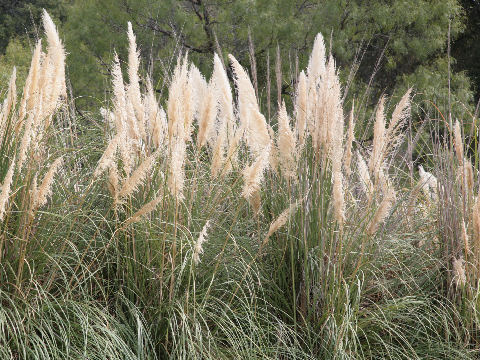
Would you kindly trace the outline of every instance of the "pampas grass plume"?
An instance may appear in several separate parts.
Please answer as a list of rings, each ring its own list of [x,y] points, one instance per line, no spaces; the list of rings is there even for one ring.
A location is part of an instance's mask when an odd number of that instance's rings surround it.
[[[455,150],[459,163],[462,163],[464,158],[463,151],[463,142],[462,137],[460,124],[458,120],[456,120],[454,127],[454,140]]]
[[[389,214],[391,208],[395,199],[395,194],[393,190],[391,190],[386,194],[385,194],[374,216],[370,222],[367,228],[367,234],[371,236],[375,234],[379,226],[382,224]]]
[[[207,239],[207,231],[210,225],[210,220],[208,220],[205,224],[201,231],[197,240],[195,243],[193,255],[193,260],[196,265],[200,262],[200,255],[204,253],[203,246]]]
[[[0,200],[0,221],[2,221],[4,217],[9,196],[14,174],[15,164],[15,157],[13,157],[8,170],[4,179],[3,183],[1,187]]]
[[[52,194],[52,188],[54,177],[56,173],[62,164],[63,162],[63,158],[59,156],[53,163],[44,177],[37,191],[36,192],[36,196],[34,200],[33,199],[34,207],[32,208],[37,208],[43,206],[47,203],[48,199]]]
[[[298,205],[297,203],[293,203],[286,209],[271,223],[267,234],[262,244],[262,247],[265,246],[271,236],[282,227],[286,224],[288,220],[296,210]]]
[[[374,135],[372,151],[369,164],[369,168],[371,173],[375,176],[375,180],[379,179],[378,178],[378,172],[380,168],[383,161],[383,157],[385,144],[385,127],[384,104],[386,98],[382,97],[379,103],[377,108],[374,126]]]
[[[138,188],[144,181],[148,173],[151,169],[155,163],[156,158],[159,154],[158,150],[151,155],[146,158],[130,176],[124,182],[119,192],[118,196],[120,201],[126,197],[130,196],[134,192],[135,192]]]
[[[248,166],[243,170],[244,184],[242,194],[247,200],[256,192],[260,189],[260,184],[263,178],[263,174],[268,165],[270,153],[271,146],[269,144],[264,150],[261,155],[257,157],[257,158],[252,165]]]
[[[302,147],[305,140],[307,108],[307,79],[304,71],[301,71],[298,81],[296,101],[295,109],[296,113],[296,133],[298,137],[299,146]]]
[[[130,224],[137,222],[143,217],[151,213],[158,205],[164,198],[164,196],[163,191],[162,193],[152,200],[144,205],[125,222],[126,227]]]
[[[295,136],[289,125],[289,120],[284,101],[282,103],[279,113],[278,118],[278,122],[279,126],[278,131],[278,148],[280,163],[282,170],[284,176],[289,179],[295,176],[295,169],[296,145]]]

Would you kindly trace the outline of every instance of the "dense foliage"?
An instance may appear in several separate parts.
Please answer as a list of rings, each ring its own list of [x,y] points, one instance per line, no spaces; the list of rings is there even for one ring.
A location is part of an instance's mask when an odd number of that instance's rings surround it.
[[[0,63],[7,73],[0,112],[0,359],[476,359],[480,342],[480,208],[478,123],[461,123],[472,116],[458,101],[472,96],[464,73],[450,77],[443,36],[456,37],[462,28],[462,15],[457,2],[323,2],[279,2],[127,1],[73,1],[64,4],[69,12],[61,27],[43,10],[40,39],[12,36]],[[354,80],[348,75],[361,40],[363,57]],[[332,26],[334,33],[326,38],[301,24]],[[371,66],[376,53],[383,54],[373,83],[364,66]],[[272,75],[265,74],[267,55]],[[354,26],[364,29],[362,37],[353,30]],[[429,28],[423,20],[442,26]],[[8,70],[13,61],[19,67]]]

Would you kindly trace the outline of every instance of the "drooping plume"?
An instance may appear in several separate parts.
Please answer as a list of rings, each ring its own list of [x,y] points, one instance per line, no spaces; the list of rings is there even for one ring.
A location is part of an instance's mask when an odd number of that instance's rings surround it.
[[[384,154],[385,152],[384,158],[388,157],[400,144],[405,136],[405,132],[401,132],[406,122],[410,115],[410,96],[413,88],[409,88],[405,94],[404,94],[392,113],[392,117],[387,130],[386,131],[385,147]]]
[[[202,229],[196,242],[194,247],[193,258],[193,259],[196,265],[200,262],[200,255],[204,253],[203,246],[207,239],[207,231],[210,225],[210,221],[207,221]]]
[[[8,200],[10,194],[11,186],[13,179],[14,172],[15,166],[15,157],[13,157],[6,175],[3,181],[3,183],[1,187],[0,198],[0,221],[2,221],[4,217]]]
[[[263,178],[264,172],[267,167],[270,154],[270,144],[264,150],[257,158],[252,165],[246,167],[243,171],[244,184],[242,194],[242,196],[248,199],[255,193],[260,189],[260,185]]]
[[[54,177],[63,162],[63,158],[59,156],[53,163],[50,167],[43,180],[36,192],[36,196],[33,200],[33,209],[43,206],[47,203],[48,199],[52,194],[52,188]]]

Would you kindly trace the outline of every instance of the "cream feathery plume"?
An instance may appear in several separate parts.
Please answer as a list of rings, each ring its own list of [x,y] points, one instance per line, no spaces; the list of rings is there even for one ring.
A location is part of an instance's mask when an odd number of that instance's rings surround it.
[[[31,111],[34,107],[34,103],[36,102],[38,95],[38,85],[40,66],[41,68],[40,60],[42,51],[41,50],[41,39],[39,39],[36,45],[32,58],[30,68],[28,73],[23,91],[23,94],[20,106],[18,123],[15,131],[18,135],[19,129],[19,125],[21,125],[28,111]]]
[[[271,145],[268,145],[261,154],[257,158],[252,165],[248,166],[247,165],[243,171],[244,183],[242,194],[242,196],[248,199],[257,191],[260,189],[260,185],[263,178],[264,171],[268,167]]]
[[[199,111],[198,126],[197,144],[197,148],[200,149],[205,145],[208,140],[211,140],[212,134],[213,129],[214,131],[215,120],[217,116],[217,100],[215,94],[215,85],[211,80],[207,87],[204,101],[201,104]]]
[[[280,163],[281,169],[284,176],[289,179],[295,177],[296,156],[296,152],[295,135],[291,129],[289,123],[288,115],[286,109],[285,103],[286,102],[282,101],[278,117],[278,122],[279,126],[278,131],[278,137],[277,141],[279,153]]]
[[[193,259],[196,265],[200,262],[200,255],[204,253],[203,246],[207,239],[206,240],[207,235],[207,231],[210,225],[210,220],[208,220],[205,224],[201,231],[197,240],[195,243],[193,255]]]
[[[154,165],[156,159],[159,154],[159,149],[145,159],[143,161],[124,182],[118,194],[119,201],[129,196],[138,189],[138,188],[144,181],[148,173]]]
[[[141,218],[149,214],[153,211],[154,211],[158,204],[164,200],[164,195],[162,190],[161,194],[146,204],[144,205],[125,222],[125,226],[127,226],[130,224],[138,222]]]
[[[237,164],[238,160],[237,157],[238,151],[237,153],[238,148],[240,145],[241,138],[243,137],[243,132],[239,129],[237,128],[233,137],[229,145],[226,156],[226,162],[224,167],[222,171],[222,175],[224,175],[228,173],[232,170],[233,166]]]
[[[327,136],[328,130],[325,125],[325,120],[324,108],[326,100],[330,95],[330,90],[328,85],[326,61],[325,51],[325,47],[322,35],[320,33],[316,36],[307,68],[307,110],[306,115],[308,128],[312,137],[313,147],[318,150],[321,143],[325,144]],[[320,87],[324,88],[321,91]]]
[[[436,200],[438,199],[438,192],[437,183],[438,185],[437,179],[434,175],[429,172],[425,171],[422,165],[421,165],[417,168],[419,168],[419,177],[420,175],[419,183],[425,195],[429,198]]]
[[[297,90],[296,102],[295,106],[296,116],[296,134],[298,138],[299,146],[302,147],[304,143],[306,134],[306,126],[307,104],[307,79],[304,71],[301,71],[298,81]]]
[[[157,148],[161,147],[163,148],[166,144],[166,137],[168,126],[166,118],[166,114],[162,107],[158,105],[158,103],[154,94],[153,87],[150,79],[147,77],[147,92],[144,101],[146,113],[146,118],[148,123],[149,129],[150,134],[153,145]]]
[[[290,206],[286,209],[271,223],[267,234],[264,240],[263,239],[262,247],[266,245],[270,237],[277,231],[286,224],[289,219],[295,212],[297,208],[298,204],[297,202],[290,204]]]
[[[385,123],[384,106],[385,98],[382,96],[378,105],[376,113],[376,117],[374,125],[374,134],[373,145],[369,165],[370,172],[374,175],[376,182],[378,179],[378,173],[381,166],[383,162],[383,157],[385,145]]]
[[[119,148],[123,163],[123,167],[127,175],[131,174],[134,162],[132,151],[132,142],[128,135],[129,127],[127,123],[128,113],[127,106],[127,102],[123,77],[118,56],[115,51],[114,56],[114,60],[112,68],[112,81],[114,97],[114,105],[115,123],[117,134],[120,138],[118,142],[118,148]]]
[[[230,85],[227,74],[218,55],[214,54],[214,70],[212,76],[213,83],[215,84],[214,88],[216,92],[216,96],[218,104],[219,116],[226,124],[226,140],[227,144],[230,144],[235,134],[236,126],[233,104],[233,99]]]
[[[349,124],[347,134],[346,147],[344,157],[344,168],[347,176],[351,175],[351,168],[352,150],[353,142],[355,138],[354,135],[355,122],[354,119],[354,103],[352,103],[352,108],[350,112]]]
[[[378,178],[381,190],[383,195],[385,196],[389,192],[393,193],[393,197],[396,201],[396,194],[395,189],[390,178],[389,177],[387,172],[386,174],[386,168],[385,170],[382,166],[379,170],[379,174]]]
[[[63,158],[59,156],[53,163],[44,177],[41,183],[36,192],[36,196],[33,200],[33,204],[34,204],[33,208],[35,209],[45,205],[47,203],[48,199],[52,194],[52,186],[55,174],[63,163]]]
[[[12,111],[16,104],[17,93],[16,88],[16,75],[17,73],[15,65],[13,68],[12,74],[9,81],[8,90],[7,96],[3,104],[1,113],[0,126],[0,137],[2,139],[7,127],[7,121],[8,117]],[[16,117],[12,117],[12,122],[14,122]],[[15,126],[15,124],[12,125]]]
[[[193,123],[196,111],[198,106],[198,102],[196,98],[196,94],[194,86],[194,80],[192,76],[192,71],[195,66],[191,63],[190,68],[187,74],[187,79],[183,89],[183,97],[184,119],[184,125],[186,137],[186,141],[192,141]]]
[[[128,129],[127,134],[134,144],[139,145],[142,137],[140,131],[138,124],[139,123],[135,115],[135,111],[134,106],[129,96],[128,97],[127,95],[126,100],[127,118],[126,116],[128,126],[127,127]]]
[[[335,218],[341,229],[345,218],[345,205],[343,183],[343,174],[342,170],[343,150],[344,128],[344,122],[343,111],[341,103],[341,92],[339,80],[336,74],[333,59],[330,59],[329,64],[328,79],[330,84],[329,89],[329,94],[325,105],[326,121],[328,138],[325,147],[328,149],[331,161],[332,170],[333,186],[332,192],[334,213]]]
[[[364,159],[358,150],[357,151],[357,169],[360,180],[360,185],[363,191],[366,195],[369,202],[373,192],[373,184],[371,180],[367,165]]]
[[[39,77],[39,82],[38,86],[39,90],[39,97],[38,101],[40,101],[45,104],[54,103],[50,101],[53,92],[53,80],[51,75],[54,71],[54,66],[52,60],[51,61],[52,54],[48,52],[46,54],[42,52],[41,57],[41,65]],[[37,115],[40,120],[44,120],[49,114],[46,107],[43,107],[42,112]]]
[[[234,55],[229,55],[235,77],[235,81],[238,92],[238,106],[241,126],[245,131],[245,137],[249,148],[255,156],[259,156],[267,145],[270,144],[270,138],[265,117],[260,113],[253,86],[246,72],[243,68],[233,56]]]
[[[457,119],[454,126],[454,130],[455,150],[459,163],[462,163],[464,157],[463,152],[464,154],[463,147],[463,142],[462,137],[460,124],[458,120]]]
[[[367,234],[371,236],[375,234],[380,224],[382,224],[389,214],[391,208],[395,200],[395,195],[393,191],[391,191],[385,194],[374,216],[370,222],[367,228]]]
[[[168,126],[166,118],[166,114],[163,108],[161,106],[156,113],[152,133],[153,144],[158,148],[159,147],[167,145],[166,142],[167,138],[166,137]]]
[[[326,61],[325,50],[325,46],[322,34],[318,33],[315,38],[307,69],[307,73],[309,82],[309,87],[316,86],[325,72],[326,71],[325,66]]]
[[[106,149],[102,155],[95,170],[93,174],[93,178],[97,178],[99,176],[107,169],[111,167],[114,161],[114,157],[118,146],[119,141],[119,137],[115,135],[110,141]]]
[[[176,135],[172,139],[169,144],[170,144],[170,153],[169,174],[167,183],[169,188],[170,193],[178,200],[184,200],[183,191],[185,179],[184,176],[184,164],[186,152],[186,145],[183,124],[177,124],[178,130],[175,131]]]
[[[268,124],[267,125],[269,135],[272,140],[270,143],[271,148],[270,149],[269,164],[271,169],[275,171],[278,175],[279,161],[279,153],[278,148],[273,140],[274,138],[275,140],[275,133],[272,127]]]
[[[31,112],[28,117],[26,123],[24,130],[24,131],[20,144],[19,155],[17,167],[19,172],[21,171],[23,166],[26,159],[27,152],[29,148],[31,142],[32,132],[33,125],[35,116],[34,112]],[[41,98],[39,101],[40,101],[41,104]]]
[[[242,122],[247,121],[251,106],[255,110],[259,110],[257,100],[253,86],[247,73],[244,69],[239,63],[233,55],[229,54],[228,56],[232,66],[235,77],[235,83],[237,87],[238,95],[238,101],[240,120]]]
[[[247,143],[250,149],[254,155],[259,156],[267,146],[271,143],[271,139],[268,125],[267,124],[265,118],[261,112],[251,107],[251,118],[247,125],[249,125],[246,131],[246,137]]]
[[[170,142],[174,135],[177,135],[180,130],[184,137],[185,135],[185,126],[184,122],[185,116],[183,102],[183,97],[188,78],[188,73],[187,54],[183,59],[179,57],[169,89],[169,93],[167,109],[168,119],[168,137]],[[177,126],[179,122],[183,126]]]
[[[331,153],[329,154],[335,153],[336,157],[340,151],[340,165],[343,158],[344,120],[342,104],[342,97],[340,81],[336,72],[334,58],[330,56],[327,66],[327,71],[324,82],[322,82],[320,90],[325,96],[323,108],[323,128],[319,127],[327,138],[323,137],[323,141],[325,148]]]
[[[227,125],[224,121],[220,124],[220,128],[217,135],[213,151],[211,167],[211,173],[213,177],[216,177],[220,172],[225,162],[225,156],[226,134],[227,134],[226,129]]]
[[[114,60],[112,68],[112,82],[114,98],[113,100],[115,113],[116,124],[117,132],[126,131],[126,121],[127,113],[126,96],[125,89],[122,72],[118,56],[116,52],[114,52]]]
[[[472,164],[470,160],[465,157],[457,169],[457,181],[460,181],[462,185],[462,191],[464,191],[464,196],[473,196],[474,177],[473,168]]]
[[[127,90],[127,94],[133,106],[136,120],[136,125],[140,134],[145,141],[146,138],[144,112],[144,107],[141,100],[141,96],[139,84],[139,78],[138,74],[139,66],[139,53],[137,50],[136,38],[133,31],[131,22],[128,22],[128,30],[127,32],[129,44],[128,63],[129,84]]]
[[[15,156],[14,156],[4,179],[3,183],[1,187],[0,200],[0,221],[2,221],[4,217],[8,200],[10,193],[11,186],[13,179],[14,172],[15,166]]]
[[[189,131],[190,136],[193,129],[192,127],[193,119],[194,118],[199,122],[199,118],[201,111],[200,107],[205,100],[206,94],[208,88],[208,84],[204,77],[200,72],[198,68],[193,64],[191,64],[188,76],[188,80],[192,98],[191,105],[191,109],[193,117],[189,129],[185,128]]]
[[[116,204],[118,203],[118,194],[120,185],[119,184],[120,181],[117,167],[115,163],[114,163],[109,167],[108,180],[107,187],[110,192],[113,199],[113,203]]]
[[[46,113],[49,114],[56,108],[60,97],[65,98],[67,94],[65,80],[65,52],[54,23],[47,12],[44,9],[42,18],[48,45],[48,60],[52,62],[53,70],[52,74],[48,74],[51,80],[50,81],[52,85],[52,91],[49,95],[49,103],[44,104]]]
[[[392,151],[398,147],[404,137],[405,133],[401,131],[406,121],[410,115],[410,96],[413,88],[409,88],[405,94],[404,94],[392,113],[392,117],[386,133],[385,147],[384,154],[385,152],[384,158],[388,156]]]
[[[457,287],[463,287],[466,283],[466,278],[464,264],[464,260],[461,258],[457,259],[454,259],[452,264],[453,266],[453,280],[454,280]]]

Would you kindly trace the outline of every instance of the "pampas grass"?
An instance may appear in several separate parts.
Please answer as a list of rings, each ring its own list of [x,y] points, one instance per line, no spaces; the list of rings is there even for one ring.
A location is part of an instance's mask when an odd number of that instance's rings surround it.
[[[297,88],[296,105],[296,133],[298,137],[299,146],[302,147],[304,143],[305,139],[305,135],[307,118],[307,79],[303,70],[299,76]]]
[[[63,158],[59,157],[53,162],[38,188],[35,192],[35,197],[33,200],[34,208],[41,207],[47,203],[48,199],[52,194],[52,187],[55,174],[57,173],[63,162]]]
[[[278,118],[278,122],[279,126],[278,131],[278,138],[277,142],[278,146],[280,163],[282,170],[282,174],[288,179],[295,177],[296,157],[296,141],[294,132],[291,130],[288,116],[284,102],[282,102],[279,113]]]
[[[203,249],[203,245],[207,240],[207,231],[210,226],[210,221],[207,221],[202,229],[196,242],[195,242],[193,254],[193,260],[196,265],[200,262],[200,255],[202,255],[204,251]]]
[[[264,172],[269,164],[269,160],[271,148],[269,144],[252,164],[248,166],[247,165],[243,171],[244,184],[242,192],[242,196],[248,199],[254,194],[258,192],[260,188],[260,185],[263,179]]]
[[[128,24],[128,75],[125,81],[116,53],[111,68],[111,104],[78,118],[64,111],[64,49],[51,18],[43,15],[48,44],[46,54],[38,41],[21,99],[17,104],[14,72],[2,105],[1,125],[6,137],[0,148],[4,155],[0,170],[3,179],[0,195],[0,278],[2,282],[0,318],[0,353],[3,357],[96,358],[306,358],[468,358],[479,339],[476,335],[480,222],[476,164],[462,147],[463,155],[449,168],[431,170],[439,179],[419,166],[419,183],[414,183],[413,160],[411,177],[406,176],[406,164],[395,154],[409,132],[411,89],[400,99],[388,123],[384,97],[377,106],[372,147],[354,130],[367,127],[362,111],[352,109],[345,125],[346,98],[332,54],[327,58],[323,36],[317,34],[307,68],[299,72],[294,100],[281,93],[283,76],[277,54],[276,71],[278,106],[278,118],[265,119],[262,74],[256,74],[252,40],[250,44],[253,84],[243,65],[230,55],[233,77],[231,82],[220,53],[213,55],[213,72],[208,82],[186,54],[178,55],[166,93],[157,97],[155,80],[142,76],[141,59],[132,25]],[[425,156],[417,159],[426,168],[441,163]],[[101,114],[104,134],[91,126]],[[443,209],[448,208],[448,222],[442,223]],[[67,132],[74,133],[76,141],[67,141]],[[460,180],[469,192],[460,192]],[[417,196],[422,188],[428,196]],[[93,352],[88,344],[99,344]]]
[[[10,193],[15,167],[15,158],[13,158],[11,162],[2,184],[1,188],[0,197],[0,221],[2,221],[5,215],[6,208],[8,200]]]

